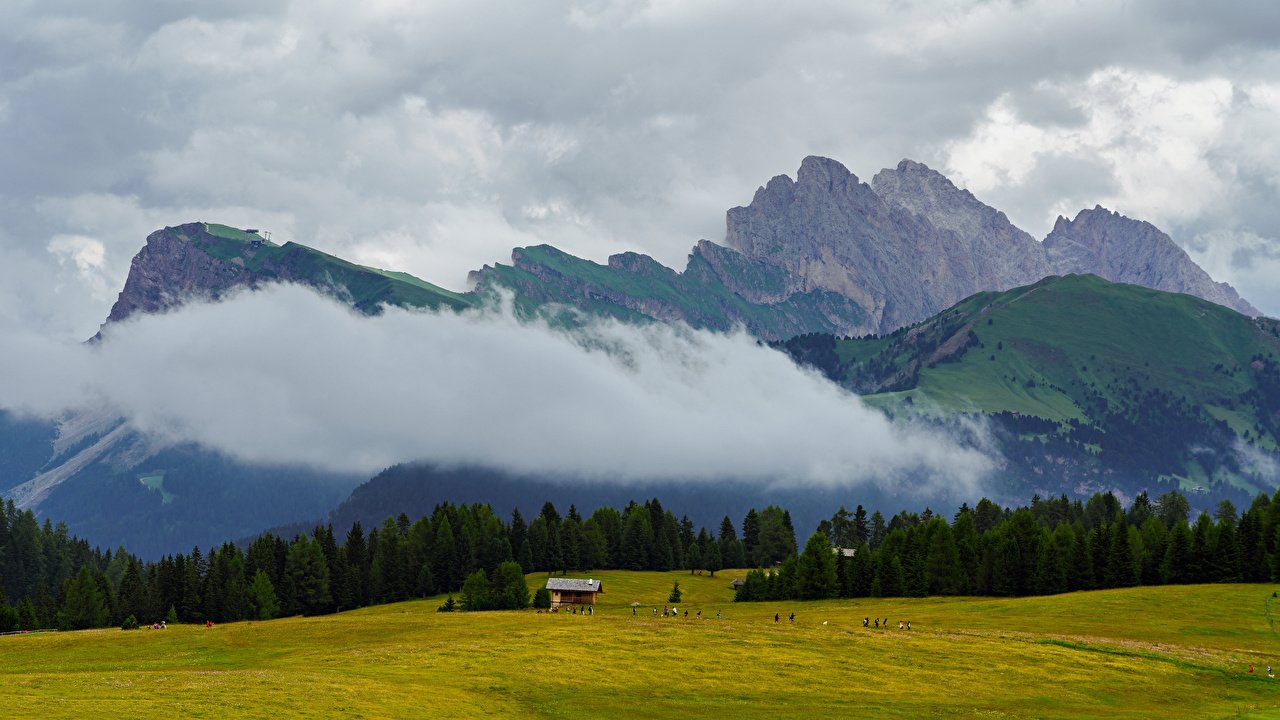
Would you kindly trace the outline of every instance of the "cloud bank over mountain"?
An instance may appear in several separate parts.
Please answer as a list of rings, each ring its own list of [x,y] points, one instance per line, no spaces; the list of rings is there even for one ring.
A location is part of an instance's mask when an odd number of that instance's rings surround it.
[[[106,407],[129,419],[132,426],[164,442],[193,441],[253,462],[310,464],[336,470],[370,472],[397,462],[416,460],[487,465],[522,472],[614,481],[734,479],[791,486],[843,487],[872,482],[904,489],[958,488],[975,497],[992,459],[935,431],[891,422],[853,396],[744,334],[714,334],[656,324],[641,327],[597,320],[571,331],[519,320],[501,307],[462,314],[390,310],[375,319],[357,315],[338,303],[296,286],[276,286],[216,304],[194,304],[170,314],[140,317],[108,327],[97,346],[60,346],[28,335],[0,360],[0,395],[10,407],[49,416],[71,409]]]
[[[1263,0],[1219,6],[1181,2],[1060,2],[817,3],[781,10],[771,3],[564,0],[553,4],[137,2],[8,3],[0,13],[0,278],[0,313],[64,338],[92,335],[142,236],[155,227],[196,218],[260,228],[360,261],[403,269],[457,289],[468,270],[506,257],[511,247],[545,242],[597,261],[618,250],[641,250],[677,267],[696,238],[722,239],[724,209],[747,202],[760,179],[788,171],[806,154],[834,156],[865,177],[908,156],[957,178],[1037,238],[1044,235],[1056,214],[1101,204],[1169,231],[1217,279],[1229,281],[1267,313],[1280,313],[1275,271],[1280,267],[1279,145],[1280,5]]]

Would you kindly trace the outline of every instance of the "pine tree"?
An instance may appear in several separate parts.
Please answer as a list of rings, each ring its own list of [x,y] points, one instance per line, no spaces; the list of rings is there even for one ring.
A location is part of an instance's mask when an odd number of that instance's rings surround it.
[[[264,570],[258,569],[248,590],[250,607],[254,618],[260,620],[267,620],[276,616],[279,611],[279,604],[273,585]]]
[[[668,597],[668,602],[674,604],[681,602],[682,594],[677,580],[673,585],[672,589]]]
[[[943,520],[939,520],[933,524],[932,535],[926,557],[925,566],[925,590],[929,595],[950,595],[960,593],[962,585],[959,553],[951,527]]]
[[[835,557],[830,543],[826,536],[820,532],[815,532],[809,539],[797,562],[796,575],[796,594],[799,599],[809,600],[835,597],[838,590]]]
[[[1173,526],[1170,532],[1165,555],[1161,567],[1162,576],[1166,584],[1185,584],[1191,582],[1190,566],[1191,550],[1190,532],[1185,522],[1179,522]]]
[[[63,629],[86,629],[106,626],[111,621],[105,598],[94,575],[90,571],[87,565],[82,565],[73,579],[68,580],[64,592],[65,600],[58,614],[58,626]]]
[[[329,571],[319,544],[307,536],[299,536],[289,548],[286,563],[286,576],[287,596],[291,604],[287,610],[290,614],[312,615],[327,612],[332,602],[329,584]]]
[[[703,569],[703,563],[700,549],[696,541],[689,544],[689,546],[685,554],[686,562],[691,575],[696,572]]]
[[[491,604],[498,609],[522,609],[528,607],[530,594],[524,574],[521,568],[517,563],[509,561],[499,564],[494,571],[491,583]]]
[[[710,576],[714,577],[716,572],[723,568],[723,563],[719,543],[713,542],[708,545],[707,556],[704,558],[703,563]]]

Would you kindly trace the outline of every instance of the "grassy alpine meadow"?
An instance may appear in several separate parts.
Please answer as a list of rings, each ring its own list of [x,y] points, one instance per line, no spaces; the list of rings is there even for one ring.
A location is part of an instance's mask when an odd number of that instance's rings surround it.
[[[1273,623],[1280,608],[1271,585],[1167,586],[1012,599],[967,598],[880,599],[734,604],[728,582],[744,573],[724,570],[716,576],[612,571],[589,575],[603,580],[604,593],[594,615],[534,612],[437,613],[442,598],[380,606],[331,616],[137,631],[102,630],[0,637],[0,684],[5,717],[508,717],[892,717],[951,716],[1014,717],[1280,717],[1280,682],[1266,677],[1268,663],[1280,667],[1280,638]],[[684,592],[677,620],[660,616],[675,580]],[[890,629],[863,629],[863,617],[889,618]],[[546,575],[530,575],[531,590],[544,584]],[[912,630],[897,630],[898,620],[911,620]]]

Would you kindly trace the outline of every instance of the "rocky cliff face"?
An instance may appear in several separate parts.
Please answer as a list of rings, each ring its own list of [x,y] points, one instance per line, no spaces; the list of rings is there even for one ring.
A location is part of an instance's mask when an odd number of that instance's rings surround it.
[[[1050,275],[1088,274],[1162,290],[1193,294],[1252,315],[1258,312],[1226,284],[1216,283],[1165,235],[1152,227],[1101,210],[1084,212],[1074,223],[1063,220],[1043,244],[1013,225],[1006,216],[922,164],[906,160],[877,174],[868,186],[835,160],[808,156],[794,179],[781,174],[757,190],[749,205],[728,210],[724,245],[701,240],[691,252],[687,269],[680,274],[636,252],[614,255],[606,267],[580,260],[547,246],[514,250],[511,266],[487,267],[472,275],[479,291],[506,286],[529,304],[559,303],[621,317],[684,321],[698,328],[725,329],[739,323],[767,340],[814,332],[855,335],[889,332],[926,318],[975,293],[1028,285]]]
[[[862,183],[842,165],[826,158],[811,157],[804,159],[795,182],[784,176],[776,177],[757,192],[750,205],[728,211],[726,243],[748,256],[784,270],[788,277],[786,292],[823,289],[849,297],[867,311],[873,332],[887,332],[929,316],[980,290],[1014,287],[1041,278],[1044,263],[1037,243],[1005,218],[922,165],[906,162],[877,176],[875,187]],[[752,300],[766,300],[749,286],[733,288]]]
[[[192,240],[204,230],[198,225],[185,225],[156,231],[149,235],[143,248],[135,255],[124,287],[108,316],[107,322],[118,322],[137,312],[152,313],[163,312],[192,299],[216,299],[231,289],[256,284],[255,275],[240,264],[217,258],[198,247]]]
[[[1031,283],[1051,274],[1042,245],[1029,234],[1013,225],[1004,213],[981,202],[968,191],[957,188],[948,178],[924,165],[910,160],[903,160],[893,169],[885,169],[875,175],[872,182],[873,191],[885,201],[922,217],[935,227],[952,232],[965,257],[966,264],[971,264],[976,284],[982,289],[1003,290]]]
[[[1246,315],[1257,316],[1260,312],[1240,296],[1229,284],[1216,282],[1201,268],[1167,235],[1149,223],[1135,220],[1098,206],[1093,209],[1081,211],[1073,221],[1059,216],[1054,228],[1044,241],[1046,256],[1054,274],[1091,273],[1112,281],[1133,284],[1171,292],[1190,294],[1234,309]]]

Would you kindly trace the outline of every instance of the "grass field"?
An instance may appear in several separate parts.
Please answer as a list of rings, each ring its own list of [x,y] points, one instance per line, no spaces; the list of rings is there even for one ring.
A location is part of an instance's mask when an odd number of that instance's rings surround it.
[[[605,592],[594,616],[519,612],[437,614],[438,599],[395,604],[332,616],[151,631],[110,630],[0,637],[0,699],[5,717],[452,717],[507,716],[642,717],[1160,717],[1280,717],[1280,683],[1265,676],[1267,663],[1280,665],[1280,643],[1270,613],[1280,613],[1273,586],[1233,585],[1129,589],[1022,599],[891,599],[733,605],[727,582],[739,573],[728,571],[713,578],[684,574],[601,572]],[[674,579],[680,581],[690,619],[656,619]],[[866,615],[891,618],[892,630],[863,630],[860,620]],[[897,631],[898,619],[911,619],[913,631]],[[631,601],[644,603],[632,616]]]

